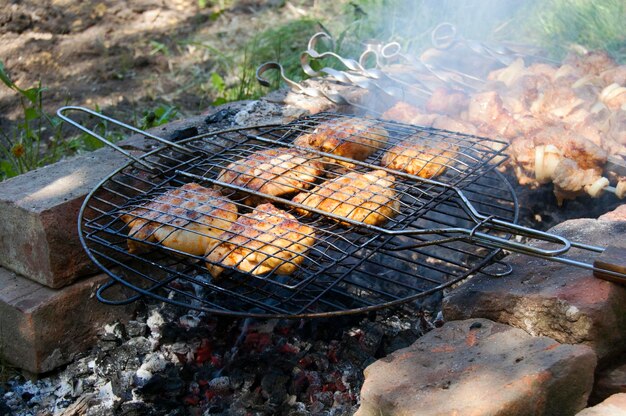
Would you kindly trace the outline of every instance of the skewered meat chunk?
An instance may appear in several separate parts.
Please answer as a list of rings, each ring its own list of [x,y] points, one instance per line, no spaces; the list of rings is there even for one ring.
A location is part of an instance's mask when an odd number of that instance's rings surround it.
[[[616,67],[605,70],[600,75],[605,85],[609,85],[614,83],[622,86],[626,85],[626,65],[622,65]]]
[[[523,185],[545,183],[553,178],[557,162],[563,157],[573,160],[580,169],[592,169],[599,174],[607,159],[607,152],[582,136],[566,129],[561,126],[553,126],[536,132],[534,137],[520,137],[514,141],[509,149],[510,154],[518,181]]]
[[[386,144],[388,137],[388,133],[384,128],[377,126],[375,121],[363,119],[345,118],[322,123],[311,134],[303,134],[294,141],[295,145],[318,150],[340,156],[356,160],[363,161],[377,150]],[[351,167],[353,165],[349,163],[337,162]]]
[[[504,106],[502,100],[495,91],[487,91],[489,92],[479,93],[472,96],[468,107],[467,118],[471,122],[481,130],[489,134],[491,132],[510,138],[516,137],[519,133],[519,129],[514,119],[508,110]]]
[[[149,202],[120,217],[130,228],[128,243],[129,252],[134,253],[140,251],[147,246],[144,242],[157,243],[169,248],[194,255],[203,255],[208,245],[216,236],[229,229],[237,219],[237,206],[216,190],[203,187],[195,183],[189,183],[178,188],[168,191]]]
[[[581,169],[579,165],[571,159],[563,158],[559,163],[554,171],[553,182],[555,185],[555,195],[560,206],[564,199],[573,199],[578,195],[586,192],[593,197],[597,197],[601,192],[609,183],[608,179],[601,177],[595,169]]]
[[[552,145],[559,149],[565,157],[573,160],[583,169],[594,169],[599,173],[606,162],[608,157],[607,152],[584,137],[574,132],[566,130],[563,127],[555,126],[538,131],[534,138],[535,145]]]
[[[467,106],[469,100],[467,96],[464,92],[457,90],[451,90],[444,88],[438,88],[433,91],[432,95],[426,103],[425,107],[427,111],[451,116],[455,116],[461,113]]]
[[[390,120],[427,127],[432,125],[434,121],[439,115],[424,113],[421,109],[403,101],[400,101],[383,113],[381,117],[383,119]]]
[[[310,227],[300,223],[294,216],[268,203],[259,205],[250,213],[242,215],[232,226],[230,230],[223,233],[208,246],[205,256],[207,269],[215,279],[224,271],[224,266],[231,267],[243,272],[260,275],[272,272],[283,275],[293,274],[304,260],[305,253],[314,245],[316,236],[314,230]]]
[[[352,172],[325,182],[319,185],[310,191],[303,192],[293,197],[293,202],[298,203],[356,221],[379,226],[399,213],[399,204],[396,193],[393,188],[395,180],[393,176],[381,170],[377,170],[366,173]],[[304,214],[309,211],[301,210]]]
[[[593,75],[597,75],[607,70],[617,66],[616,62],[604,51],[583,51],[586,53],[580,54],[571,54],[565,59],[565,63],[571,65],[578,70],[584,75],[590,74]]]
[[[416,175],[425,178],[431,178],[444,172],[447,166],[449,166],[457,155],[457,148],[451,144],[417,136],[402,142],[387,151],[383,156],[380,165],[392,169],[404,171],[412,175]]]
[[[218,174],[217,180],[236,185],[273,196],[280,196],[300,191],[309,188],[323,172],[324,168],[322,161],[318,156],[295,149],[289,148],[274,148],[253,153],[244,158],[231,163]],[[246,203],[253,205],[261,198],[250,195],[246,199]]]

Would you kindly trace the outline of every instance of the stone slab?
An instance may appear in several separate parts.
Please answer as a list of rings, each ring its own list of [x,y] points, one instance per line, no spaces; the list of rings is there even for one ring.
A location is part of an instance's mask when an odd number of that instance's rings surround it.
[[[546,260],[520,255],[512,255],[505,259],[514,269],[509,276],[498,278],[477,275],[447,295],[443,303],[443,315],[446,320],[458,320],[482,317],[520,328],[533,335],[546,335],[562,343],[590,345],[602,362],[608,361],[626,351],[626,286],[620,285],[596,278],[591,271]],[[564,236],[572,240],[600,246],[612,245],[623,248],[626,254],[626,222],[581,219],[567,221],[553,228],[551,232]],[[571,254],[580,260],[592,263],[597,254],[575,251]]]
[[[35,374],[47,372],[71,361],[75,355],[94,345],[98,331],[102,331],[105,324],[118,320],[124,321],[132,317],[134,306],[108,306],[97,301],[95,294],[96,288],[107,280],[107,276],[103,274],[88,278],[58,290],[53,290],[0,267],[0,352],[2,359],[14,366]]]
[[[367,367],[365,371],[365,381],[361,391],[361,404],[355,416],[391,416],[410,415],[431,416],[456,415],[477,416],[572,415],[586,407],[587,399],[592,388],[596,357],[588,346],[561,344],[548,337],[534,337],[519,329],[484,319],[469,320],[448,322],[443,327],[432,330],[409,347],[399,350]]]
[[[611,396],[601,403],[595,406],[587,408],[576,414],[576,416],[626,416],[626,393],[620,393]]]
[[[623,204],[619,206],[614,210],[600,216],[598,219],[608,221],[626,221],[626,204]]]

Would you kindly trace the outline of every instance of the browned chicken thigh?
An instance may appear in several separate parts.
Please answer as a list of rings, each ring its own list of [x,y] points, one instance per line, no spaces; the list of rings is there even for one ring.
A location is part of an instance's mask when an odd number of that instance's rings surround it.
[[[246,157],[230,164],[218,174],[217,180],[228,183],[273,196],[280,196],[308,189],[323,173],[324,168],[320,158],[315,155],[291,148],[274,148],[253,153]],[[249,194],[245,202],[253,205],[261,199]]]
[[[375,121],[365,119],[345,118],[322,123],[311,133],[303,134],[294,141],[295,145],[320,151],[355,160],[362,161],[366,159],[377,150],[383,147],[386,143],[388,139],[388,132],[383,128],[378,126]],[[340,161],[338,163],[350,166],[354,166],[349,162]]]

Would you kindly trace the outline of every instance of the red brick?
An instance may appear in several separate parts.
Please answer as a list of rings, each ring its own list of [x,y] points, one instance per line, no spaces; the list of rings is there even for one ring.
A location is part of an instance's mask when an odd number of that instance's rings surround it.
[[[98,302],[94,295],[98,286],[107,280],[107,276],[102,274],[78,282],[58,290],[54,290],[0,268],[0,352],[5,360],[15,366],[36,374],[46,372],[71,361],[76,354],[93,346],[98,332],[102,330],[104,324],[113,322],[117,320],[124,321],[130,317],[133,310],[133,305],[123,307],[106,305]]]
[[[0,183],[0,265],[32,280],[53,288],[59,288],[94,270],[79,242],[77,228],[78,211],[86,195],[100,180],[127,161],[124,157],[108,149],[102,149],[87,155],[70,159],[38,169]]]

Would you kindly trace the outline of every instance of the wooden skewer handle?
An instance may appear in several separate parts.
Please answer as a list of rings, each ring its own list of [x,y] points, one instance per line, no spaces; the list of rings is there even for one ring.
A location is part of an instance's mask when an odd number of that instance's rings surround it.
[[[626,284],[626,279],[615,276],[613,276],[603,273],[600,269],[612,271],[624,274],[626,274],[626,248],[622,247],[610,246],[594,260],[594,276],[603,279],[622,284]]]

